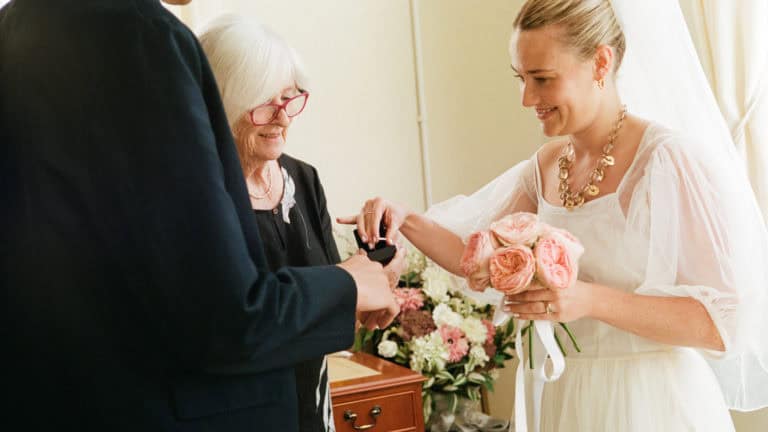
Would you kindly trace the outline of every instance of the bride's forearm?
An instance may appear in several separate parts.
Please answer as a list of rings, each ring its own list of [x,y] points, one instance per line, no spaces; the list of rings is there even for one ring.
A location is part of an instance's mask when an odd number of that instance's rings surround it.
[[[717,329],[704,306],[696,300],[689,297],[664,297],[640,295],[626,292],[600,285],[593,284],[593,298],[598,300],[593,303],[590,316],[618,328],[655,341],[671,345],[703,348],[718,351],[724,351],[724,345]]]
[[[420,214],[412,213],[406,217],[404,224],[400,228],[400,232],[416,247],[436,263],[450,272],[463,277],[460,268],[460,262],[464,248],[464,244],[460,237],[438,224],[434,221]]]

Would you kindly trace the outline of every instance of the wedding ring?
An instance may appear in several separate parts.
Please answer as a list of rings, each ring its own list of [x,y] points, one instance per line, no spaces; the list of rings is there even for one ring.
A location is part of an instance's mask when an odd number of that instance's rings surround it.
[[[549,302],[545,302],[546,313],[549,315],[550,315],[555,312],[552,306]]]

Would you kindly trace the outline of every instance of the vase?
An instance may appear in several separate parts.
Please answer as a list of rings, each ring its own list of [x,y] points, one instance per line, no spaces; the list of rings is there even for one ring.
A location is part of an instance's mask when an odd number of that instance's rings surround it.
[[[443,392],[432,392],[434,407],[426,426],[427,431],[432,432],[501,432],[514,431],[509,428],[509,421],[494,418],[482,412],[479,400],[473,400],[463,397],[458,397],[455,410],[451,410],[451,395]]]

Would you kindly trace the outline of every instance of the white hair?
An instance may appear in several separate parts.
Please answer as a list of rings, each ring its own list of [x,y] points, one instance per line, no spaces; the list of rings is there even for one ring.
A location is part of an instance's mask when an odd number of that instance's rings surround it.
[[[215,19],[206,26],[199,38],[203,49],[208,59],[218,85],[230,127],[234,126],[238,119],[246,112],[254,107],[267,102],[284,88],[294,85],[301,89],[306,89],[307,81],[303,66],[296,52],[283,39],[266,27],[259,23],[234,14],[226,14]]]

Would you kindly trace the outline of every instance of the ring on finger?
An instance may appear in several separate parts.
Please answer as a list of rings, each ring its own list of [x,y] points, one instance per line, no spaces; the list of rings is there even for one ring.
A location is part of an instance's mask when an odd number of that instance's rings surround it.
[[[547,314],[550,315],[554,313],[555,311],[550,302],[545,302],[545,309]]]

